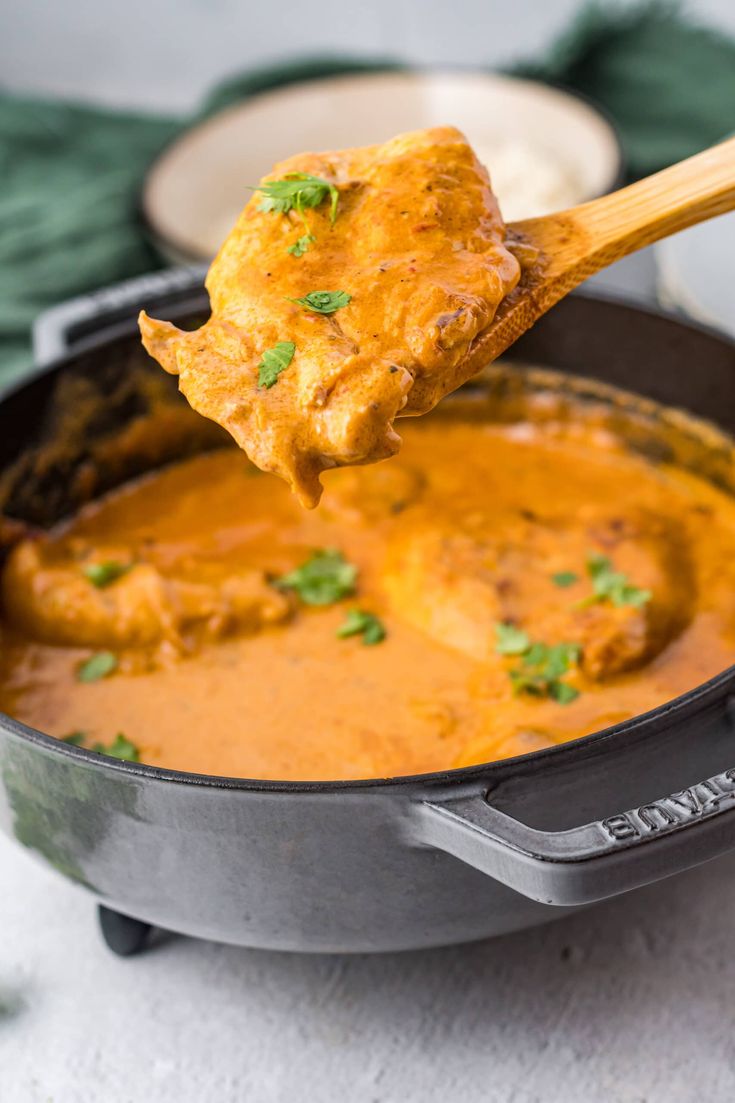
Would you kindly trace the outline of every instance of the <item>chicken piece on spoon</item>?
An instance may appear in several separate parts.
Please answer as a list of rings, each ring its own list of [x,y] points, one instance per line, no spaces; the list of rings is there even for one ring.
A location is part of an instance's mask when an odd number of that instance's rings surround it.
[[[258,466],[285,478],[305,506],[316,506],[321,495],[320,474],[325,468],[374,462],[396,453],[401,443],[392,423],[398,414],[423,413],[446,391],[443,379],[461,363],[474,339],[490,324],[501,301],[519,280],[519,263],[504,244],[504,227],[486,172],[461,134],[451,127],[405,134],[383,145],[324,154],[302,154],[280,164],[246,206],[206,277],[213,313],[203,328],[190,333],[142,314],[140,322],[145,348],[169,372],[180,375],[180,388],[194,409],[224,426]],[[421,402],[414,402],[411,389],[421,380]]]

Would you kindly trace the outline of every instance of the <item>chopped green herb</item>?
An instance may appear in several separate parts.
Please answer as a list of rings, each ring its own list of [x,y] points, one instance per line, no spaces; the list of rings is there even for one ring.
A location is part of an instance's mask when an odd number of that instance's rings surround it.
[[[527,651],[531,645],[530,639],[526,632],[508,623],[495,623],[495,630],[497,639],[496,646],[496,653],[503,655],[520,655]]]
[[[290,301],[302,306],[305,310],[326,315],[331,314],[348,305],[351,300],[352,296],[344,291],[313,291],[301,298],[291,298]]]
[[[568,704],[579,696],[579,692],[576,688],[560,680],[572,667],[577,665],[581,656],[581,646],[575,643],[564,643],[552,645],[536,642],[530,644],[522,653],[522,665],[508,672],[516,694],[524,693],[535,697],[550,697],[561,704]]]
[[[572,571],[561,571],[552,575],[552,580],[556,586],[563,588],[567,588],[575,584],[579,579],[579,575]]]
[[[288,341],[278,343],[273,347],[263,352],[259,367],[258,386],[269,389],[274,386],[282,372],[290,365],[296,350],[295,343]]]
[[[100,743],[95,743],[91,749],[97,753],[104,754],[125,761],[130,761],[135,762],[139,761],[139,752],[136,746],[122,733],[118,733],[112,743],[107,745]]]
[[[330,211],[330,220],[333,224],[336,218],[339,195],[338,189],[333,183],[309,174],[295,172],[287,174],[282,180],[269,181],[251,189],[261,192],[264,197],[258,209],[262,211],[286,214],[293,210],[301,217],[308,235],[310,231],[304,216],[304,209],[317,207],[329,196],[331,200]]]
[[[587,559],[587,572],[592,581],[593,593],[578,603],[576,607],[581,608],[607,600],[617,607],[627,606],[641,607],[652,599],[652,591],[634,586],[624,573],[615,571],[611,560],[606,556],[593,552]]]
[[[544,672],[549,679],[554,680],[567,672],[573,666],[577,665],[581,657],[582,649],[580,645],[575,643],[560,643],[560,644],[547,647],[545,659],[543,660]]]
[[[87,733],[80,731],[74,731],[64,736],[60,737],[61,741],[68,744],[76,746],[82,745]]]
[[[107,650],[96,653],[77,667],[77,679],[81,682],[94,682],[111,674],[118,667],[118,661],[115,655]]]
[[[357,568],[345,560],[341,552],[333,548],[317,552],[298,568],[276,580],[275,584],[280,588],[295,590],[303,602],[312,605],[325,605],[332,604],[354,593],[357,572]]]
[[[127,573],[132,567],[131,563],[126,564],[115,561],[102,561],[104,562],[86,565],[83,569],[83,572],[89,581],[98,588],[105,588]]]
[[[316,240],[313,234],[307,233],[297,239],[295,243],[288,247],[287,251],[291,256],[300,257],[308,251],[311,243],[312,243]]]
[[[336,633],[339,638],[346,638],[357,635],[362,635],[362,643],[367,646],[378,644],[386,638],[386,629],[378,617],[368,612],[358,609],[352,609],[347,614],[345,620]]]
[[[549,690],[550,695],[560,704],[566,705],[572,702],[580,695],[580,691],[575,687],[567,683],[558,680],[550,683]]]

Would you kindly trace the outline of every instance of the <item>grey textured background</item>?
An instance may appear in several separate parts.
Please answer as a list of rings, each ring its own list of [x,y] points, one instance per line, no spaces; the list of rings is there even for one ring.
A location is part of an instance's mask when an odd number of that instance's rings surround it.
[[[141,0],[0,0],[0,78],[4,85],[149,108],[191,107],[211,84],[225,74],[291,54],[327,50],[362,54],[393,53],[416,62],[475,65],[500,63],[539,52],[581,6],[579,0],[319,0],[310,4],[303,0]],[[693,0],[684,6],[707,22],[735,28],[734,0]]]
[[[108,954],[98,937],[90,898],[31,861],[17,846],[0,839],[0,1103],[279,1103],[291,1099],[319,1103],[596,1103],[725,1103],[735,1096],[735,962],[732,951],[735,905],[735,854],[668,882],[540,929],[466,947],[384,957],[326,958],[248,951],[171,938],[142,958],[122,962]],[[322,0],[316,7],[217,0],[131,0],[120,2],[3,0],[0,9],[0,72],[6,86],[152,108],[187,108],[218,77],[250,64],[320,48],[392,52],[423,62],[497,63],[540,49],[578,6],[574,0],[499,3],[494,0],[376,0],[361,4]],[[632,258],[596,281],[623,291],[651,296],[651,255]],[[733,0],[701,0],[694,9],[735,29]]]

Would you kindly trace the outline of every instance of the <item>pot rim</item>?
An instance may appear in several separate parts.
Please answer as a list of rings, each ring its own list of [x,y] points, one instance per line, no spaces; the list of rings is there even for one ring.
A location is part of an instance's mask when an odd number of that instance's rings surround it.
[[[638,714],[625,721],[549,747],[475,765],[419,774],[340,780],[283,780],[233,777],[228,775],[202,774],[115,759],[84,748],[66,743],[29,726],[0,711],[0,728],[46,752],[76,759],[94,769],[118,771],[128,775],[162,782],[210,788],[272,793],[325,793],[423,786],[455,785],[487,778],[488,773],[510,770],[522,764],[544,764],[614,740],[621,741],[632,732],[655,728],[663,720],[696,707],[697,703],[735,685],[735,663],[706,681],[646,712]],[[620,294],[585,291],[574,293],[578,297],[624,308],[686,328],[730,346],[735,353],[735,338],[713,326],[683,317],[675,312],[636,302]],[[62,369],[77,358],[121,339],[120,333],[111,336],[102,329],[98,335],[87,340],[83,352],[72,351],[42,365],[36,365],[20,378],[0,387],[0,404],[40,378]]]

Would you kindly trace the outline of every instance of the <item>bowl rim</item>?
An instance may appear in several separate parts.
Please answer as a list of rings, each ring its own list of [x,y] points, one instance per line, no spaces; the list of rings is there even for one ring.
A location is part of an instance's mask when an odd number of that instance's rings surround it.
[[[162,145],[145,169],[136,200],[137,219],[148,240],[159,254],[180,264],[210,262],[213,258],[192,250],[190,243],[169,230],[160,228],[157,214],[153,207],[151,192],[157,174],[167,158],[179,148],[189,143],[223,119],[261,101],[293,92],[306,85],[332,85],[350,81],[368,82],[387,77],[430,80],[434,78],[474,77],[487,79],[491,83],[499,82],[550,91],[563,99],[582,105],[591,116],[595,116],[607,132],[613,154],[613,164],[607,184],[602,190],[587,196],[583,202],[587,202],[613,191],[622,186],[626,178],[626,160],[619,128],[607,109],[588,95],[557,81],[547,81],[497,70],[458,65],[407,65],[402,68],[380,66],[370,71],[356,70],[325,76],[317,75],[278,85],[232,103],[181,128]]]
[[[598,748],[609,742],[620,743],[633,732],[654,732],[670,717],[697,711],[715,697],[727,694],[735,687],[735,667],[734,663],[703,682],[647,711],[619,723],[549,747],[506,758],[433,772],[387,777],[334,780],[289,780],[246,778],[192,772],[115,759],[62,741],[0,712],[0,729],[48,754],[61,755],[95,770],[108,770],[151,781],[207,788],[267,793],[305,793],[329,795],[338,792],[369,792],[413,788],[435,788],[489,780],[494,774],[506,773],[521,767],[541,768],[553,761],[560,765],[566,758]],[[587,290],[573,292],[576,297],[621,308],[669,322],[720,342],[735,352],[735,337],[719,329],[651,304],[638,302],[618,293]],[[79,353],[72,351],[49,362],[0,387],[0,404],[44,376],[52,375],[74,361],[78,355],[86,355],[120,339],[102,331]]]

